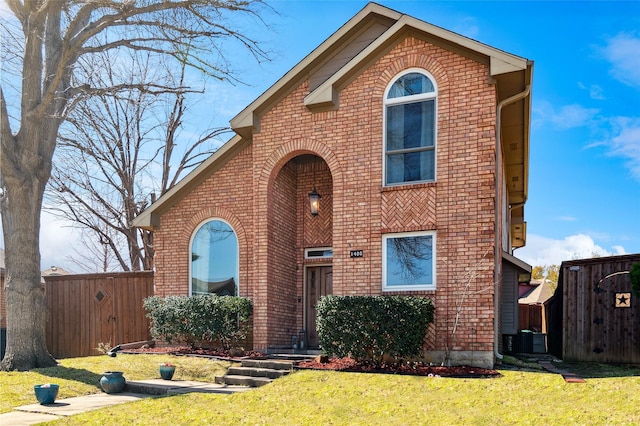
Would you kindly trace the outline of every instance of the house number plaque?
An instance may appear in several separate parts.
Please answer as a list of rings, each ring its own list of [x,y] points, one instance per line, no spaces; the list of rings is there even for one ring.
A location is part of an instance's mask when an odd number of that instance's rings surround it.
[[[350,257],[353,258],[359,258],[363,257],[363,250],[353,250],[351,251],[350,252]]]

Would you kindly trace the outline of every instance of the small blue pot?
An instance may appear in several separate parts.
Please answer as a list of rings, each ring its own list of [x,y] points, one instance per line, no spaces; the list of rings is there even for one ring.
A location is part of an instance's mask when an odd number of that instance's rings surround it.
[[[53,404],[58,395],[59,385],[55,384],[51,384],[46,387],[42,387],[45,385],[35,385],[34,389],[36,397],[39,403],[43,405],[48,404]]]
[[[162,379],[167,380],[171,380],[175,372],[175,366],[170,366],[160,365],[159,369],[160,373]]]

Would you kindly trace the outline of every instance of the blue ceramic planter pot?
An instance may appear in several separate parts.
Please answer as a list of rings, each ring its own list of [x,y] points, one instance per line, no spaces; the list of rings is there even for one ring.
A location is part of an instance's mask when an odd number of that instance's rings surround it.
[[[53,404],[58,395],[59,385],[55,384],[50,384],[48,385],[35,385],[34,388],[35,394],[37,399],[40,404]]]
[[[175,372],[175,366],[170,366],[160,365],[159,369],[160,373],[162,379],[167,380],[171,380]]]
[[[117,393],[122,392],[126,385],[126,381],[123,376],[123,372],[115,371],[109,371],[105,372],[100,380],[100,385],[104,392],[108,394]]]

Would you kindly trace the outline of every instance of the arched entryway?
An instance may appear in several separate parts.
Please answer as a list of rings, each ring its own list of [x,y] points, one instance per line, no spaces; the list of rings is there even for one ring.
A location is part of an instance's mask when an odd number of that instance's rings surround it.
[[[290,348],[295,344],[298,350],[309,345],[317,347],[317,336],[315,332],[315,304],[320,296],[331,293],[331,285],[327,286],[327,277],[331,277],[333,233],[333,179],[328,165],[321,157],[306,153],[302,153],[287,161],[277,170],[269,188],[267,232],[267,286],[268,348]],[[312,214],[309,193],[319,193],[318,214]]]

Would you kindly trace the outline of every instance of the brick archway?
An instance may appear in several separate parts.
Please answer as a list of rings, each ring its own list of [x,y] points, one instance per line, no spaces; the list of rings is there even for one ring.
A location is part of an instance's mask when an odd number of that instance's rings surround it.
[[[331,244],[334,212],[340,202],[332,196],[336,186],[340,185],[342,174],[334,153],[325,145],[312,139],[289,141],[273,151],[260,170],[254,195],[256,199],[255,264],[256,277],[254,291],[254,348],[267,349],[275,347],[290,347],[292,335],[297,333],[303,326],[303,303],[304,247]],[[308,193],[316,183],[322,195],[320,216],[312,217],[308,210]],[[322,232],[309,232],[318,228]]]

